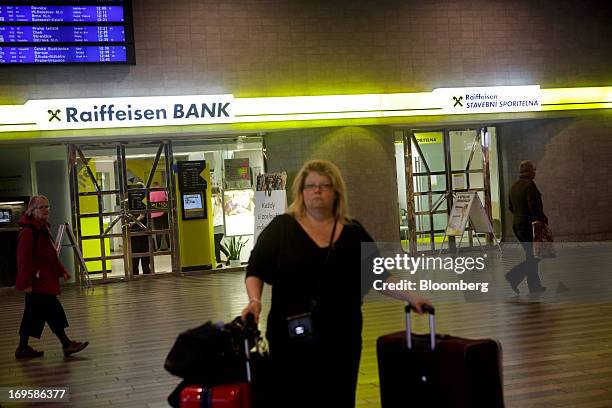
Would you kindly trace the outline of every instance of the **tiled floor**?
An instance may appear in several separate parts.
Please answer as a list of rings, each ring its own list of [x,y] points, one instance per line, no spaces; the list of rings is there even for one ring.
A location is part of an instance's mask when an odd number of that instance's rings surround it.
[[[243,272],[224,272],[213,274],[179,277],[169,276],[96,286],[93,291],[67,287],[61,297],[71,325],[67,334],[78,340],[89,340],[91,345],[73,358],[64,359],[59,344],[47,327],[41,340],[33,340],[32,345],[45,351],[44,358],[27,361],[16,361],[13,356],[22,309],[23,296],[10,289],[0,289],[0,386],[69,386],[70,402],[63,406],[86,407],[166,407],[165,398],[179,381],[163,370],[163,362],[178,333],[208,320],[229,320],[240,312],[246,299],[243,288]],[[559,258],[541,262],[543,282],[550,289],[541,297],[515,297],[502,279],[503,271],[518,260],[521,250],[505,247],[502,259],[491,252],[487,269],[479,279],[491,282],[491,290],[486,294],[447,293],[432,296],[436,303],[438,332],[469,337],[494,337],[501,341],[504,351],[504,381],[507,407],[612,407],[612,296],[610,292],[612,244],[591,244],[561,248]],[[380,407],[375,342],[379,335],[403,329],[402,304],[375,294],[364,305],[364,344],[357,397],[359,407]],[[414,331],[425,331],[425,319],[416,319]],[[266,291],[263,302],[268,303],[270,291]],[[2,406],[26,406],[2,403]]]

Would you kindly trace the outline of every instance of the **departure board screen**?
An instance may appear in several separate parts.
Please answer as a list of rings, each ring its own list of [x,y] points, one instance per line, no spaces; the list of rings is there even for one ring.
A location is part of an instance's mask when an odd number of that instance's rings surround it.
[[[0,43],[29,42],[41,43],[58,42],[126,42],[125,30],[123,26],[40,26],[0,26]]]
[[[8,47],[0,46],[0,62],[8,64],[27,64],[50,63],[84,63],[125,62],[127,58],[126,46],[69,46],[47,47]]]
[[[0,0],[0,65],[33,64],[135,64],[135,59],[131,0],[90,0],[72,1]]]
[[[84,22],[124,22],[124,11],[122,6],[0,6],[0,21],[8,23],[31,22],[46,22],[61,23]]]

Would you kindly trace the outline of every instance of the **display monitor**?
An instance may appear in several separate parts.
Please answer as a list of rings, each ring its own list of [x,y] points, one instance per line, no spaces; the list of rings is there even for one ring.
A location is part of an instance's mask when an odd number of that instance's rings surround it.
[[[207,214],[206,203],[204,200],[204,192],[188,192],[181,194],[182,198],[182,211],[183,219],[187,220],[192,219],[203,219],[207,218]]]
[[[0,59],[0,65],[38,64],[135,64],[135,54],[131,0],[55,1],[18,0],[12,1],[0,2]]]
[[[203,208],[202,203],[202,198],[201,194],[197,193],[199,194],[187,194],[183,195],[184,210],[188,210],[201,209]]]
[[[11,223],[13,218],[12,214],[12,210],[10,209],[2,208],[4,209],[0,209],[0,224],[6,224]]]

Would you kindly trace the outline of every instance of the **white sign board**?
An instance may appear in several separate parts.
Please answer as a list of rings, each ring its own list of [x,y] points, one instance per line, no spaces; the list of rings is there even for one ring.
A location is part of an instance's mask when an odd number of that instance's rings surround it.
[[[459,190],[466,189],[466,175],[463,173],[457,173],[452,175],[453,189]]]
[[[253,235],[254,215],[254,208],[255,204],[254,193],[252,189],[243,189],[239,190],[224,190],[225,233],[226,237],[248,235]]]
[[[255,191],[255,217],[254,238],[254,242],[256,242],[260,234],[275,216],[285,213],[287,208],[286,190],[272,190],[270,191]]]
[[[196,125],[218,123],[230,123],[234,121],[233,106],[234,100],[233,95],[192,95],[188,96],[130,97],[40,100],[32,100],[27,102],[25,107],[31,114],[32,121],[38,124],[40,130],[50,130],[152,126],[189,125]]]
[[[494,233],[492,224],[477,193],[475,192],[466,192],[464,193],[457,193],[454,198],[453,205],[446,230],[446,234],[450,236],[462,236],[469,221],[471,221],[473,227],[476,232],[481,232]]]
[[[465,229],[469,218],[470,209],[473,199],[473,193],[457,193],[454,198],[453,205],[449,218],[446,233],[448,235],[455,235],[453,236],[463,235]]]
[[[434,90],[433,94],[439,104],[443,109],[445,114],[495,113],[502,112],[512,112],[535,111],[541,110],[541,91],[539,85],[530,85],[528,86],[511,86],[489,87],[459,88],[439,88]]]

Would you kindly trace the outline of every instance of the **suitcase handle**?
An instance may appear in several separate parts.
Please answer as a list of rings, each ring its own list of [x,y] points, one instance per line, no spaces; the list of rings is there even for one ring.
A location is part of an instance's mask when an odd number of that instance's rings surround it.
[[[434,307],[427,305],[423,305],[422,308],[423,311],[429,314],[429,319],[430,343],[431,351],[435,350],[436,344],[435,339],[436,335],[435,330],[435,311]],[[412,349],[411,316],[411,310],[416,310],[411,304],[405,305],[406,325],[406,343],[408,349]]]
[[[249,335],[245,336],[243,341],[244,343],[244,355],[246,358],[246,365],[247,381],[249,384],[252,380],[251,375],[251,352],[249,349]],[[254,327],[257,332],[257,323],[255,323],[255,317],[252,313],[246,314],[246,325],[247,329],[251,329],[251,331]]]

